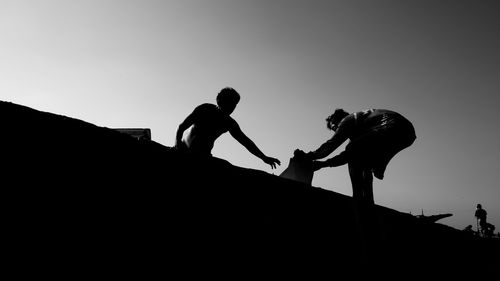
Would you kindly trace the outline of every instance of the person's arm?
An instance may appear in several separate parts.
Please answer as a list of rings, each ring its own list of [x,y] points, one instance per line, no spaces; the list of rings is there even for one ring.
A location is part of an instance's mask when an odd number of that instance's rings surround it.
[[[182,149],[186,148],[186,146],[182,141],[183,134],[185,130],[186,130],[194,124],[197,110],[195,109],[191,114],[187,116],[185,120],[179,125],[176,133],[175,146],[175,148]]]
[[[276,168],[276,164],[280,165],[281,164],[279,160],[271,157],[266,156],[257,146],[251,139],[244,134],[237,123],[235,123],[229,131],[231,135],[251,153],[262,160],[263,161],[267,164],[271,166],[272,169]]]
[[[336,167],[341,166],[347,164],[349,159],[349,155],[347,151],[344,151],[339,154],[331,158],[324,161],[313,161],[313,170],[316,171],[326,167]]]
[[[332,137],[332,138],[327,141],[314,151],[307,153],[307,157],[312,160],[315,160],[324,158],[330,154],[334,151],[348,139],[348,135],[350,130],[353,125],[354,119],[347,117],[341,123],[336,131]]]
[[[338,133],[335,133],[333,137],[320,146],[319,148],[314,151],[308,153],[308,157],[313,160],[325,158],[327,156],[337,149],[347,138],[344,138],[338,135]]]

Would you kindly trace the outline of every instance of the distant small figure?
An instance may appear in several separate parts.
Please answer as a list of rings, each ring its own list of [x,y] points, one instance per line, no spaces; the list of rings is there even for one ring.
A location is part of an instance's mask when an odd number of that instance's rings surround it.
[[[217,138],[223,134],[228,132],[251,153],[268,164],[274,169],[280,162],[278,159],[266,156],[256,145],[251,139],[246,136],[240,128],[237,122],[230,116],[235,109],[240,99],[239,93],[232,88],[227,87],[221,90],[218,94],[216,99],[217,105],[207,103],[198,106],[194,110],[179,126],[176,135],[176,141],[175,148],[186,151],[198,154],[211,156],[211,151]],[[183,139],[184,131],[191,128],[186,138]]]
[[[473,228],[472,225],[469,225],[463,229],[464,232],[474,234]]]
[[[335,132],[332,138],[323,144],[317,149],[307,154],[312,160],[321,159],[329,155],[348,139],[350,140],[345,150],[338,155],[325,161],[314,161],[314,171],[327,167],[335,167],[348,164],[354,198],[370,204],[374,204],[373,189],[373,175],[379,179],[383,179],[386,167],[391,159],[399,152],[408,147],[415,141],[416,137],[414,128],[410,121],[398,113],[383,109],[372,109],[350,114],[342,109],[336,109],[334,113],[326,119],[327,128]]]
[[[475,213],[476,221],[477,219],[477,224],[478,232],[484,235],[486,234],[487,226],[487,213],[485,209],[483,209],[481,204],[477,204]]]

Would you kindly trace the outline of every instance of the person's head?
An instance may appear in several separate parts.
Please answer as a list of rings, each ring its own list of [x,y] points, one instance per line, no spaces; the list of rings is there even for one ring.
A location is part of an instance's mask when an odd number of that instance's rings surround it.
[[[240,96],[238,92],[232,88],[228,87],[226,87],[221,90],[218,94],[216,100],[218,107],[225,113],[229,115],[233,112],[240,99]]]
[[[482,205],[481,204],[477,204],[476,208],[479,209],[483,208],[482,207]]]
[[[333,131],[336,131],[340,123],[345,117],[349,115],[349,113],[344,110],[340,108],[339,108],[335,110],[333,114],[332,114],[326,118],[327,126],[327,128]]]

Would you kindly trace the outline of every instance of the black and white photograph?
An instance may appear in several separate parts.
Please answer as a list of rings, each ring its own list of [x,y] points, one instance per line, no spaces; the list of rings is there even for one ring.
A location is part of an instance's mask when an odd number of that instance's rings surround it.
[[[408,278],[499,276],[500,230],[500,109],[500,0],[0,0],[0,80],[1,168],[4,208],[4,259],[17,278],[153,278],[296,279]]]

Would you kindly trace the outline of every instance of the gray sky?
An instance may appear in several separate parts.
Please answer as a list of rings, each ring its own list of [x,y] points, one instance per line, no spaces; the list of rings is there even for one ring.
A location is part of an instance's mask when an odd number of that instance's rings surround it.
[[[405,212],[432,214],[451,213],[455,216],[439,221],[460,229],[475,222],[473,215],[476,204],[481,203],[489,213],[489,220],[500,229],[500,151],[497,147],[500,142],[497,112],[500,91],[500,2],[471,0],[367,1],[267,1],[183,0],[176,1],[46,0],[0,0],[0,99],[81,119],[105,127],[150,127],[155,141],[172,146],[177,126],[198,104],[215,101],[215,95],[222,87],[231,86],[241,93],[242,99],[233,116],[244,130],[266,154],[281,159],[282,166],[273,171],[226,134],[217,142],[213,154],[237,165],[278,174],[285,169],[294,149],[313,150],[331,136],[323,121],[335,108],[342,107],[350,112],[372,108],[387,108],[400,112],[413,122],[417,133],[417,141],[393,159],[383,181],[374,180],[375,203]],[[347,168],[323,169],[315,175],[313,185],[348,195],[352,194]]]

